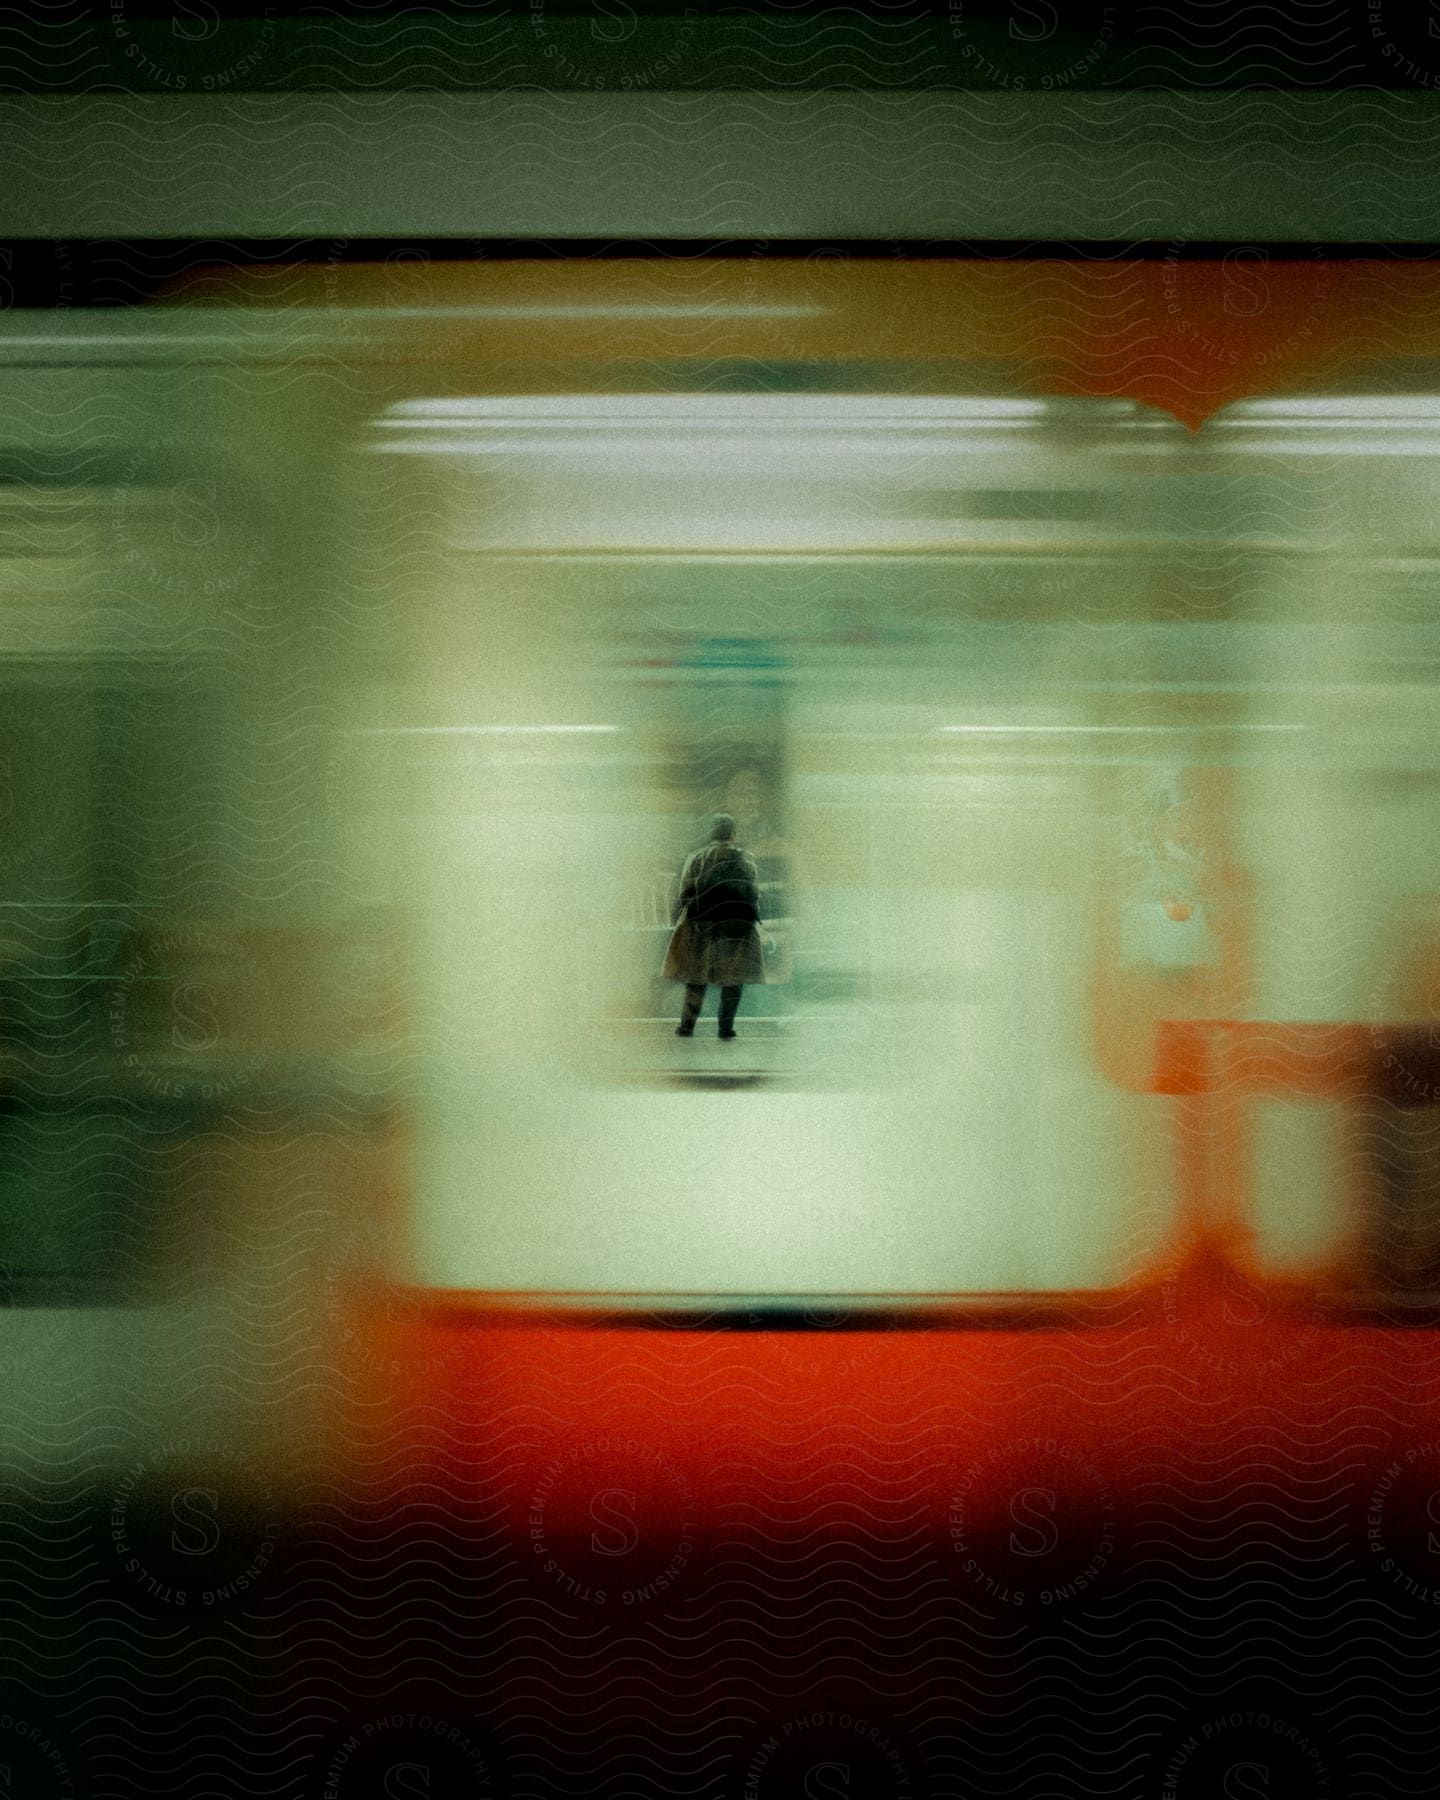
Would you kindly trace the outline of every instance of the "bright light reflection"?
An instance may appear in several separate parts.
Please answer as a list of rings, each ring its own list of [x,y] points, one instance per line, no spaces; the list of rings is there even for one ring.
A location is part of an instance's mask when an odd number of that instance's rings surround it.
[[[1050,402],[984,397],[941,398],[882,395],[719,395],[566,395],[503,399],[456,397],[411,400],[397,403],[379,423],[452,420],[520,425],[549,425],[558,420],[601,424],[607,428],[629,422],[709,423],[727,421],[850,421],[858,418],[909,424],[925,420],[945,421],[978,418],[1026,419],[1043,417],[1052,410]],[[1129,402],[1105,404],[1105,411],[1134,412]]]
[[[977,734],[992,733],[1009,735],[1020,734],[1149,734],[1204,733],[1244,731],[1303,731],[1311,728],[1303,724],[1277,723],[1216,722],[1211,724],[1137,725],[1059,724],[985,724],[941,726],[935,729],[943,733]]]
[[[548,724],[544,725],[450,725],[377,727],[359,728],[351,735],[462,735],[584,733],[608,733],[622,731],[620,726],[605,724]]]

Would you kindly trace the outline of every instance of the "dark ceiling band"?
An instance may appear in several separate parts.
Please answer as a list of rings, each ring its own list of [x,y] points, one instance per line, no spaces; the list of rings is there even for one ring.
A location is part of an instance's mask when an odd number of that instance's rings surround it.
[[[1237,247],[1234,240],[1120,240],[712,239],[357,237],[352,238],[82,239],[33,238],[0,240],[0,307],[121,307],[142,304],[184,276],[201,269],[339,265],[389,261],[403,256],[438,262],[484,262],[530,260],[779,260],[831,255],[860,260],[1111,262],[1199,262],[1222,259]],[[1318,246],[1308,241],[1246,241],[1242,247],[1273,262],[1376,260],[1405,265],[1440,259],[1440,243],[1369,242]]]

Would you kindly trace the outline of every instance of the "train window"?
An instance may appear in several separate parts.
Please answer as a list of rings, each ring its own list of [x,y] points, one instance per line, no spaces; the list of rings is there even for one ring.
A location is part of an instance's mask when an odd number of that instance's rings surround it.
[[[255,953],[233,923],[236,889],[245,885],[241,823],[249,800],[243,718],[256,684],[247,677],[233,606],[247,567],[235,554],[234,507],[213,474],[224,434],[195,438],[136,426],[133,441],[74,442],[81,372],[48,367],[13,370],[0,452],[0,596],[4,602],[0,715],[0,1185],[0,1298],[15,1306],[108,1304],[158,1295],[205,1273],[174,1247],[205,1225],[176,1226],[183,1185],[198,1180],[194,1150],[259,1083],[255,1036],[265,1006]],[[107,424],[119,433],[141,393],[162,413],[163,380],[132,370],[109,378]]]
[[[1107,832],[1097,786],[1092,681],[1132,662],[1144,670],[1154,550],[1121,519],[1077,539],[1070,497],[1119,472],[1142,433],[1164,460],[1154,417],[1126,404],[830,395],[471,397],[398,403],[367,432],[350,467],[367,519],[364,564],[390,571],[394,682],[368,689],[350,741],[378,804],[372,864],[413,926],[417,1005],[428,1070],[419,1101],[417,1280],[452,1289],[704,1294],[1089,1288],[1116,1280],[1168,1225],[1149,1173],[1168,1156],[1168,1121],[1149,1098],[1111,1082],[1091,1049],[1091,967]],[[733,1040],[718,1036],[714,980],[692,1038],[678,1037],[684,982],[663,978],[683,865],[721,812],[733,818],[757,877],[763,974],[744,980]],[[993,517],[938,515],[927,497],[948,487],[1050,496]],[[1131,620],[1098,658],[1086,611],[1125,615]]]
[[[163,1079],[155,1054],[168,1052],[184,1006],[206,1004],[211,989],[161,967],[154,946],[173,937],[173,894],[156,894],[150,832],[164,832],[161,792],[175,809],[185,778],[171,769],[175,744],[200,735],[172,671],[151,668],[148,679],[69,661],[62,669],[11,662],[3,700],[4,848],[0,910],[0,1027],[5,1081],[0,1103],[0,1175],[7,1198],[0,1234],[0,1276],[10,1303],[48,1305],[132,1297],[152,1285],[166,1163],[185,1119],[187,1082]],[[198,1012],[188,1021],[192,1037],[209,1024]],[[214,815],[213,781],[199,810]],[[192,754],[185,776],[194,783],[201,760]]]

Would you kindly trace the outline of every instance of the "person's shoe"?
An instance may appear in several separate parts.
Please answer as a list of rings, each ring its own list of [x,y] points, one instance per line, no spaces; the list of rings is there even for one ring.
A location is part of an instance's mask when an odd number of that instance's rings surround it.
[[[682,1024],[676,1027],[675,1035],[683,1037],[692,1037],[694,1034],[694,1027]]]
[[[721,1040],[725,1040],[734,1039],[737,1035],[734,1030],[725,1031],[721,1029],[717,1034]]]

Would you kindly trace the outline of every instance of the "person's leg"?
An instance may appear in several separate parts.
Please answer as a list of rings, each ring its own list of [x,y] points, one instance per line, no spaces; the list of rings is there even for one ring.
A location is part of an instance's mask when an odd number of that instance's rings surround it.
[[[735,1036],[734,1021],[742,993],[742,984],[722,986],[719,1010],[719,1037],[728,1038]]]
[[[689,1036],[693,1034],[696,1021],[702,1008],[706,990],[705,984],[686,985],[680,1024],[677,1028],[677,1035]]]

